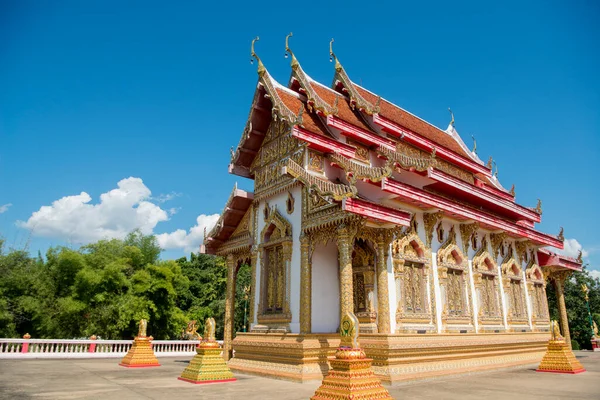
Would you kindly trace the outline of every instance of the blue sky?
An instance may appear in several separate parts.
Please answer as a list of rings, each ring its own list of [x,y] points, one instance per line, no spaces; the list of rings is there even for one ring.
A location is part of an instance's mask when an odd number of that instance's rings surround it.
[[[12,247],[46,251],[49,245],[77,244],[137,227],[160,235],[167,248],[164,257],[179,257],[199,243],[203,225],[214,222],[236,180],[245,189],[253,188],[250,181],[227,174],[230,146],[236,146],[244,126],[256,83],[256,65],[249,65],[250,40],[258,34],[261,39],[256,49],[272,75],[285,85],[290,75],[289,59],[283,58],[285,34],[294,31],[291,45],[307,74],[328,85],[334,73],[328,54],[328,41],[334,36],[336,53],[353,80],[443,129],[449,122],[448,106],[455,112],[456,128],[470,146],[472,134],[477,138],[479,156],[486,161],[491,154],[499,165],[499,178],[506,187],[516,184],[518,203],[534,207],[537,198],[543,199],[543,222],[536,228],[556,235],[561,225],[573,251],[582,246],[592,267],[600,271],[600,252],[597,167],[600,160],[600,26],[600,7],[594,2],[427,2],[321,2],[318,6],[293,2],[260,3],[240,2],[185,3],[92,1],[88,2],[4,1],[0,3],[0,233]]]

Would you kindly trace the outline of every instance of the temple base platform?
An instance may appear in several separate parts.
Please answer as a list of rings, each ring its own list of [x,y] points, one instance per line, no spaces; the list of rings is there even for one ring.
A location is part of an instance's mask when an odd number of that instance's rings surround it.
[[[361,335],[361,347],[368,358],[372,359],[372,370],[383,383],[390,384],[433,377],[514,367],[519,365],[538,364],[545,353],[548,340],[548,333],[531,332],[523,333],[508,332],[506,333],[452,334],[367,334]],[[238,333],[233,342],[235,357],[230,360],[228,364],[232,371],[300,382],[323,379],[331,369],[331,363],[340,344],[339,334],[314,334]]]
[[[537,370],[535,371],[542,372],[576,374],[586,371],[581,363],[577,360],[575,356],[564,340],[550,340],[547,346],[547,350]]]
[[[119,365],[125,367],[132,368],[155,367],[161,366],[160,365],[154,353],[151,342],[148,337],[135,337],[132,346]]]
[[[199,344],[196,350],[197,354],[193,358],[178,379],[188,382],[196,384],[231,382],[236,380],[221,355],[222,350],[217,342],[204,342]]]

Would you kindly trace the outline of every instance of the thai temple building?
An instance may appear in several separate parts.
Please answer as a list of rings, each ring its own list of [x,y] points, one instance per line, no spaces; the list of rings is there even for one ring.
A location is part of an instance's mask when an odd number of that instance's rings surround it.
[[[333,83],[329,86],[316,82],[305,71],[286,43],[286,50],[291,60],[291,77],[285,86],[274,80],[252,48],[252,55],[258,66],[258,79],[245,129],[231,156],[229,172],[254,181],[254,192],[234,188],[216,225],[206,236],[202,252],[226,257],[228,271],[224,347],[225,356],[232,370],[300,381],[322,379],[339,343],[339,317],[349,310],[359,318],[362,348],[373,361],[373,370],[382,381],[392,383],[403,380],[537,363],[542,359],[549,337],[549,314],[545,285],[556,285],[563,333],[570,344],[562,284],[571,271],[581,269],[581,260],[558,255],[553,249],[563,249],[563,236],[539,232],[534,225],[542,220],[541,201],[533,208],[516,203],[514,189],[508,190],[499,182],[491,161],[485,162],[461,140],[452,120],[446,129],[440,129],[352,81],[331,48],[334,67]],[[244,263],[251,266],[250,333],[233,333],[233,324],[236,272]]]

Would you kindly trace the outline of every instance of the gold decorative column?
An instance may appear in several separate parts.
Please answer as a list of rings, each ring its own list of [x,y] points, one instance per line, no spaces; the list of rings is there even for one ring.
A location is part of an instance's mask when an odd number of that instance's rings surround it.
[[[235,290],[235,259],[233,255],[229,254],[226,259],[227,276],[226,291],[225,314],[224,340],[223,349],[223,356],[226,362],[232,357],[232,346],[234,323],[234,312]]]
[[[553,275],[557,298],[559,310],[560,317],[560,321],[566,344],[571,350],[571,343],[570,332],[568,322],[568,317],[565,303],[564,292],[564,283],[566,279],[570,274],[568,271],[556,271]]]
[[[257,270],[258,266],[259,254],[258,246],[254,245],[251,249],[251,276],[250,297],[249,301],[250,303],[248,320],[251,327],[254,322],[256,313],[255,306],[256,286]],[[247,330],[250,331],[250,329]]]
[[[339,263],[340,295],[340,307],[341,315],[345,315],[349,313],[353,314],[354,309],[353,290],[352,257],[352,253],[354,236],[350,227],[346,224],[341,224],[337,230],[337,239]]]
[[[377,275],[377,292],[378,308],[377,312],[378,318],[378,333],[386,334],[390,334],[390,323],[389,300],[388,282],[387,263],[389,252],[389,241],[385,240],[385,236],[382,233],[377,236],[377,263],[376,267]]]
[[[311,314],[312,292],[311,288],[312,284],[312,269],[310,245],[310,237],[304,234],[300,236],[301,255],[300,300],[300,333],[305,334],[311,333]]]

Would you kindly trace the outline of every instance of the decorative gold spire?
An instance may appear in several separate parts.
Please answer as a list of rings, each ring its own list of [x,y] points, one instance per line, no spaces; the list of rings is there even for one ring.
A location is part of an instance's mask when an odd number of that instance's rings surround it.
[[[578,253],[578,257],[577,255],[576,261],[581,264],[582,262],[583,264],[582,254],[582,250],[579,250]]]
[[[259,36],[255,36],[257,37],[252,40],[251,47],[251,52],[250,63],[253,64],[255,59],[256,60],[258,64],[258,69],[257,71],[260,77],[261,76],[266,72],[266,69],[263,64],[259,57],[255,52],[254,46],[256,41],[260,41]]]
[[[540,215],[542,215],[542,202],[539,198],[535,209],[533,210],[536,212]]]
[[[340,347],[345,347],[354,349],[358,349],[360,348],[358,340],[358,332],[359,322],[356,316],[352,312],[348,312],[341,318],[340,329],[340,334],[341,338]]]
[[[332,38],[330,42],[330,62],[335,61],[336,79],[339,80],[346,89],[350,98],[350,105],[352,109],[358,108],[359,110],[371,115],[375,114],[379,112],[379,108],[364,99],[356,89],[333,51],[333,45],[334,39]]]
[[[449,107],[448,110],[450,112],[451,116],[451,118],[450,124],[453,128],[455,125],[455,120],[454,115],[451,109]]]
[[[564,241],[564,228],[562,227],[561,226],[560,231],[557,237],[559,240]]]
[[[285,57],[292,56],[291,66],[293,71],[293,76],[304,90],[304,93],[307,98],[306,104],[309,112],[313,112],[315,109],[326,115],[333,114],[337,114],[337,110],[332,107],[317,95],[311,84],[310,80],[302,69],[299,62],[289,46],[289,38],[293,36],[292,32],[286,36],[286,48]],[[337,95],[336,100],[337,102]]]
[[[511,188],[509,193],[514,197],[516,192],[515,191],[515,184],[513,184]]]
[[[294,70],[299,64],[289,45],[289,38],[293,36],[293,35],[292,31],[286,36],[285,43],[285,47],[286,45],[285,52],[285,58],[288,58],[289,55],[292,58],[291,65]]]
[[[493,161],[493,157],[491,156],[490,156],[487,162],[486,167],[491,170],[492,168]]]

